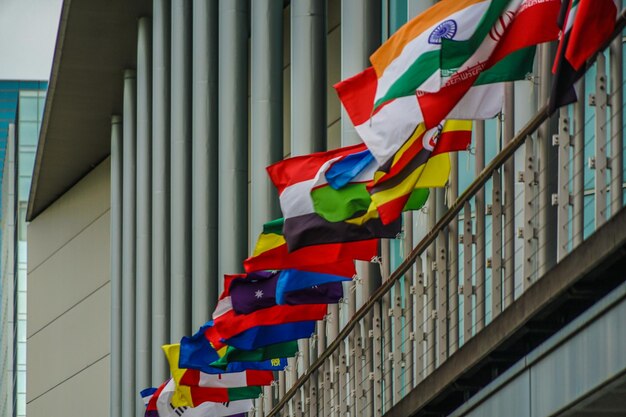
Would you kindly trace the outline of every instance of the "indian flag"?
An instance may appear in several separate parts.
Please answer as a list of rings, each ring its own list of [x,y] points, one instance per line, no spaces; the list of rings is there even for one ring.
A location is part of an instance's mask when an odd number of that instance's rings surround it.
[[[443,0],[411,20],[390,37],[383,45],[371,55],[370,60],[375,71],[378,83],[375,95],[374,107],[378,107],[385,102],[401,97],[412,96],[417,90],[428,91],[437,91],[440,86],[440,51],[443,41],[451,39],[470,42],[476,46],[483,40],[511,0]],[[470,49],[462,54],[470,53]]]
[[[531,70],[535,52],[535,44],[556,40],[559,32],[557,18],[560,8],[560,0],[513,0],[503,12],[486,37],[477,45],[467,41],[450,40],[443,43],[441,49],[441,87],[438,91],[430,92],[423,90],[417,93],[419,105],[427,128],[434,127],[445,118],[450,118],[448,114],[453,108],[458,108],[458,102],[469,94],[477,86],[496,82],[523,79]]]

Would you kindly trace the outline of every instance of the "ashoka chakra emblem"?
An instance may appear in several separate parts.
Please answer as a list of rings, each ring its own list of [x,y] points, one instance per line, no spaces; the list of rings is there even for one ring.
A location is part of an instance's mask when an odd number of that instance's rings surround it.
[[[438,25],[429,36],[428,42],[432,44],[441,44],[441,41],[443,38],[448,39],[453,39],[457,31],[457,23],[453,20],[446,20]]]

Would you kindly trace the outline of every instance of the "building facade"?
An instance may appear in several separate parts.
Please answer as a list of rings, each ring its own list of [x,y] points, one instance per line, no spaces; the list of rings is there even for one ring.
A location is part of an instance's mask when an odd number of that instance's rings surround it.
[[[2,210],[1,227],[2,239],[1,276],[2,314],[1,351],[2,377],[0,381],[1,402],[0,409],[3,415],[26,416],[26,374],[27,284],[26,209],[34,162],[35,151],[42,115],[47,83],[36,81],[0,81],[0,93],[2,105],[2,118],[0,130],[0,152],[3,158],[2,171]]]
[[[435,4],[429,0],[222,0],[213,2],[185,0],[124,1],[74,0],[64,4],[27,213],[29,247],[28,416],[39,417],[61,409],[66,415],[141,416],[140,389],[158,385],[169,376],[160,346],[192,333],[211,316],[223,274],[239,272],[264,222],[280,216],[277,199],[263,168],[283,158],[358,143],[359,137],[341,108],[331,85],[367,68],[370,53],[412,16]],[[554,45],[539,46],[533,71],[525,80],[507,84],[502,114],[496,119],[475,123],[472,150],[452,157],[452,174],[448,188],[432,191],[427,210],[405,215],[404,236],[381,244],[379,263],[358,264],[359,278],[346,287],[345,303],[330,307],[314,338],[300,344],[300,355],[256,404],[255,415],[394,416],[461,413],[479,409],[519,374],[499,379],[573,322],[581,324],[561,340],[583,333],[584,311],[612,295],[621,282],[612,277],[582,303],[558,298],[579,289],[593,271],[608,270],[621,261],[623,186],[622,44],[619,37],[587,73],[581,96],[594,95],[593,106],[583,101],[548,119],[542,109],[548,98]],[[619,372],[591,381],[557,407],[570,407],[624,374],[620,357],[614,362]],[[581,258],[588,244],[598,248],[595,258]],[[539,415],[553,415],[554,409],[538,407]],[[568,266],[572,259],[584,259],[586,263]],[[525,326],[538,323],[541,332]]]

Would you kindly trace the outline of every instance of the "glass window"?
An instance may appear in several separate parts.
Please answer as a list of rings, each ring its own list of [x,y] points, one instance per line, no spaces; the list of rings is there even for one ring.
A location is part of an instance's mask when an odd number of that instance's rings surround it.
[[[35,153],[31,151],[26,152],[21,150],[19,153],[19,176],[32,176],[35,158]]]
[[[18,199],[21,201],[27,201],[29,196],[31,180],[30,176],[26,177],[21,177],[19,178]]]
[[[31,92],[21,92],[19,102],[19,121],[38,121],[38,96],[29,96]]]
[[[38,122],[34,121],[30,122],[19,122],[18,135],[19,146],[26,145],[35,146],[38,141]]]

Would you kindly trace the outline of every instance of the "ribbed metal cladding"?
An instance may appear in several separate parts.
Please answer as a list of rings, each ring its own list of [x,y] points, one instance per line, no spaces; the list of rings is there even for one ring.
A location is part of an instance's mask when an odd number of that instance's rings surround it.
[[[192,100],[193,104],[192,123],[192,257],[192,326],[194,330],[208,320],[218,298],[217,287],[217,230],[218,170],[218,132],[217,87],[218,71],[217,65],[218,45],[218,5],[216,1],[193,0],[193,22],[192,81],[193,87]]]
[[[218,270],[219,290],[223,288],[223,274],[241,272],[242,262],[247,255],[248,193],[247,185],[248,175],[248,99],[247,94],[248,62],[249,6],[248,0],[219,0],[219,100],[219,210],[218,214],[219,264]]]
[[[136,74],[134,70],[125,70],[124,75],[123,104],[123,134],[122,221],[122,323],[121,392],[121,415],[128,416],[135,414],[137,397],[137,387],[135,383],[135,300],[136,270],[136,140]]]
[[[153,32],[152,41],[153,45],[152,78],[152,214],[152,309],[151,317],[152,335],[152,376],[154,385],[163,381],[169,376],[169,369],[161,350],[161,345],[169,341],[169,314],[170,252],[169,186],[170,172],[169,153],[170,112],[170,14],[171,6],[169,0],[153,0]]]
[[[120,115],[114,115],[111,119],[111,189],[110,232],[111,268],[110,278],[111,288],[111,350],[110,373],[110,417],[116,417],[122,415],[121,406],[121,383],[120,385],[122,366],[121,360],[122,346],[121,342],[122,322],[122,187],[122,165],[123,161],[122,142],[122,120]]]
[[[152,96],[151,63],[152,59],[151,48],[151,18],[143,17],[138,20],[137,59],[137,181],[136,223],[137,231],[136,314],[136,384],[139,389],[151,386],[151,328],[149,324],[151,320],[151,297],[146,296],[151,293],[151,243],[152,222],[151,215],[152,211],[151,196],[152,181],[151,152],[151,119],[152,111],[151,106]],[[144,411],[145,407],[139,400],[134,414],[139,415]]]
[[[251,80],[251,177],[250,198],[254,207],[250,212],[250,228],[249,235],[250,251],[253,247],[264,223],[281,216],[276,189],[271,183],[265,169],[269,165],[281,159],[283,155],[283,23],[283,12],[282,3],[271,0],[257,0],[252,2],[251,25],[251,66],[253,73]]]
[[[170,319],[170,340],[178,342],[182,336],[191,334],[191,185],[192,150],[191,129],[191,28],[192,22],[191,15],[192,7],[191,0],[179,0],[172,2],[171,51],[171,132],[170,142],[171,146],[171,191],[170,195],[171,209],[171,273],[170,298],[171,302]]]

